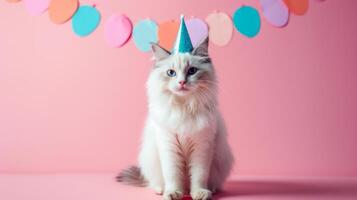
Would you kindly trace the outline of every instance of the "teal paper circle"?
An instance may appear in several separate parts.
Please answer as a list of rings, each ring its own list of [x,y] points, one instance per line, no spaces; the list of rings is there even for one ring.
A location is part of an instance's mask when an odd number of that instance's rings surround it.
[[[242,34],[250,38],[254,37],[258,34],[260,30],[261,24],[260,16],[258,12],[255,8],[248,6],[242,6],[236,10],[233,16],[233,21],[236,29]]]
[[[149,43],[157,43],[158,41],[158,26],[154,21],[149,19],[144,19],[146,20],[142,20],[135,24],[133,31],[133,39],[136,46],[140,51],[146,52],[151,50],[151,44]]]
[[[99,11],[94,7],[86,5],[82,5],[84,6],[80,6],[76,13],[74,15],[72,19],[72,28],[75,34],[81,37],[83,37],[87,36],[93,32],[96,29],[100,22],[101,17]]]

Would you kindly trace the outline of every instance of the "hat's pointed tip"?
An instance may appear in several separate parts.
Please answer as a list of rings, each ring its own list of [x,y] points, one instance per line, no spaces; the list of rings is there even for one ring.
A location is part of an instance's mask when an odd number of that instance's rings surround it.
[[[182,53],[191,52],[193,48],[187,28],[185,24],[184,16],[182,13],[180,16],[181,21],[176,40],[174,49],[173,49],[172,53]]]

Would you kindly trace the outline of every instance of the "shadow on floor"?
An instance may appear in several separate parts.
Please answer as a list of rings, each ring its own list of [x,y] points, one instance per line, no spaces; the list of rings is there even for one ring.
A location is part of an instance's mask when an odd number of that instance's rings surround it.
[[[266,195],[275,196],[289,195],[298,196],[318,196],[322,197],[326,196],[347,197],[357,197],[357,186],[356,182],[351,183],[347,182],[315,182],[317,181],[310,182],[276,181],[263,180],[261,181],[251,181],[244,180],[240,181],[231,181],[226,183],[224,189],[213,196],[215,200],[223,199],[224,197],[247,196],[262,196]]]

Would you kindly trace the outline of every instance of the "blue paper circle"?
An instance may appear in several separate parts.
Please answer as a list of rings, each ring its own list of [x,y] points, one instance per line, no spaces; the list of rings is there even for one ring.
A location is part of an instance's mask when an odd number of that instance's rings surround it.
[[[233,16],[233,21],[236,29],[242,34],[248,37],[249,38],[251,38],[255,36],[259,33],[261,25],[261,22],[260,17],[258,12],[255,8],[248,6],[242,6],[236,10]]]
[[[134,42],[137,48],[140,50],[145,52],[150,51],[151,47],[151,42],[157,43],[158,41],[158,26],[154,21],[149,19],[145,19],[138,22],[134,27],[133,32],[133,36]]]
[[[93,32],[96,29],[100,22],[101,17],[99,11],[94,7],[86,5],[82,5],[84,6],[80,6],[76,13],[74,15],[72,19],[72,28],[75,34],[81,37],[83,37],[87,36]]]

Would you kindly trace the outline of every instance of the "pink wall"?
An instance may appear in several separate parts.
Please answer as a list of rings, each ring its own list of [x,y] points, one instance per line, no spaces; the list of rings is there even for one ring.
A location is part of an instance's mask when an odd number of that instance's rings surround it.
[[[248,39],[235,32],[233,40],[228,46],[223,48],[212,45],[210,51],[217,69],[220,82],[220,102],[230,134],[230,142],[236,155],[237,163],[234,173],[261,175],[286,175],[357,176],[357,55],[357,22],[357,0],[328,0],[322,3],[311,0],[309,12],[303,17],[292,16],[289,25],[282,29],[274,28],[263,19],[261,33],[255,39]],[[0,0],[0,172],[114,171],[135,163],[141,131],[146,113],[145,82],[151,65],[150,54],[138,52],[132,40],[121,49],[112,49],[106,46],[103,36],[103,26],[87,38],[78,38],[72,32],[70,23],[60,26],[51,23],[46,14],[32,18],[21,4],[10,4]],[[107,18],[111,10],[124,12],[135,22],[148,16],[160,21],[178,18],[180,13],[204,18],[215,9],[232,14],[242,3],[255,6],[261,11],[257,0],[245,1],[167,1],[163,0],[139,1],[112,0],[97,4],[99,9],[104,9],[103,19]]]

